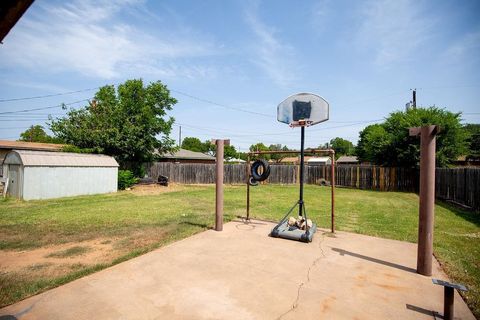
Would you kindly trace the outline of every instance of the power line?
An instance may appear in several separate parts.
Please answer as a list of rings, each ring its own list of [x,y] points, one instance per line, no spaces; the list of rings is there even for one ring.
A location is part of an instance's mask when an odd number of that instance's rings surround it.
[[[419,89],[452,89],[456,88],[473,87],[478,87],[480,86],[480,82],[479,84],[454,85],[446,86],[438,86],[422,87]]]
[[[0,130],[6,130],[21,129],[27,129],[31,127],[1,127]]]
[[[14,114],[0,115],[0,117],[15,117],[32,116],[49,116],[47,115],[56,116],[63,116],[66,114],[62,113],[54,113],[44,112],[42,113],[37,113],[19,114]]]
[[[57,105],[45,107],[43,107],[28,109],[13,111],[0,112],[0,114],[9,114],[24,113],[32,111],[44,110],[58,108],[75,104],[82,102],[86,102],[90,100],[88,99],[81,99],[83,100],[73,101],[75,102],[64,103]]]
[[[12,122],[29,121],[46,121],[50,119],[0,119],[0,122]]]
[[[264,117],[273,118],[272,114],[268,114],[247,110],[243,109],[226,105],[209,100],[197,97],[177,90],[172,89],[168,89],[171,91],[190,98],[196,100],[206,103],[214,105],[228,109],[237,111],[247,113],[264,116]]]
[[[188,124],[182,123],[176,123],[175,126],[179,126],[180,125],[184,127],[190,128],[207,132],[218,133],[223,134],[227,134],[233,137],[249,137],[260,136],[258,137],[267,136],[274,136],[291,135],[298,133],[293,131],[289,132],[264,133],[260,132],[245,134],[239,134],[233,133],[236,131],[229,131],[208,127],[200,127]],[[376,122],[382,121],[385,119],[376,119],[372,120],[358,121],[357,122],[349,124],[337,126],[333,126],[322,128],[314,129],[310,129],[309,132],[316,132],[324,130],[347,127]]]
[[[99,87],[94,87],[96,88],[91,88],[78,90],[74,91],[45,95],[38,96],[24,97],[16,98],[4,99],[0,99],[0,103],[3,102],[9,102],[16,101],[29,100],[45,98],[60,96],[72,94],[85,92],[101,88]]]

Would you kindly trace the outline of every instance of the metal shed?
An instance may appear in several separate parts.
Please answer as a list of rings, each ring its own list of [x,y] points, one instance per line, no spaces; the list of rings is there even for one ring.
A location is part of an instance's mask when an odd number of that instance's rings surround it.
[[[7,194],[25,200],[56,198],[70,196],[116,192],[117,186],[118,164],[114,158],[105,155],[85,154],[21,150],[13,150],[7,154],[4,163],[4,174],[8,180],[7,189]]]

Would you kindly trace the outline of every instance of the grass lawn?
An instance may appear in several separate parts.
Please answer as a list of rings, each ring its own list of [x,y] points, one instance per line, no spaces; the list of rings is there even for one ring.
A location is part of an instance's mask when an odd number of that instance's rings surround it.
[[[214,186],[173,186],[166,192],[144,192],[128,191],[112,194],[26,202],[9,199],[0,201],[0,307],[149,251],[173,241],[186,237],[212,226],[214,222]],[[416,242],[418,217],[418,195],[407,193],[366,191],[347,189],[336,189],[336,229],[387,238]],[[439,203],[436,208],[434,246],[435,254],[452,280],[468,285],[470,291],[464,296],[476,316],[480,318],[480,214],[466,211]],[[273,220],[279,220],[295,202],[298,190],[296,186],[265,185],[251,189],[251,217]],[[305,190],[306,212],[322,227],[329,228],[330,197],[328,188],[308,185]],[[225,220],[232,220],[236,215],[245,215],[245,186],[226,186],[225,191]]]

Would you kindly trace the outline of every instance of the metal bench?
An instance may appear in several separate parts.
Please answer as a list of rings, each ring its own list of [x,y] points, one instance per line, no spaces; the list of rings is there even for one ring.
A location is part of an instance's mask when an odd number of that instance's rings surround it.
[[[456,289],[462,291],[467,291],[467,289],[464,285],[452,283],[438,279],[432,279],[432,282],[437,285],[443,286],[444,288],[444,314],[443,316],[445,320],[453,320],[454,318],[454,289]]]

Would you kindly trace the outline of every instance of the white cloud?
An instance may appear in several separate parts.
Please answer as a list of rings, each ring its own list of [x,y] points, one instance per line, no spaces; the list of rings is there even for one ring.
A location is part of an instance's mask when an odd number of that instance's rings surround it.
[[[409,60],[416,49],[429,38],[433,28],[434,21],[421,11],[422,3],[412,0],[377,0],[367,2],[362,8],[360,17],[362,21],[359,29],[357,35],[356,43],[363,49],[371,51],[374,56],[374,62],[381,67],[387,67],[395,63]]]
[[[314,3],[312,8],[311,23],[315,30],[315,35],[319,35],[324,32],[327,28],[332,22],[331,16],[332,16],[331,0],[319,0]]]
[[[294,50],[290,45],[283,43],[277,36],[277,30],[268,26],[260,20],[255,6],[245,13],[245,19],[248,25],[255,35],[254,42],[252,46],[253,55],[252,61],[260,67],[268,76],[275,83],[280,86],[287,86],[295,81],[297,77],[295,71]]]
[[[450,45],[442,56],[442,60],[446,63],[459,63],[466,64],[474,63],[480,61],[480,29],[475,31],[471,32],[464,35]]]
[[[185,62],[183,60],[214,55],[219,51],[213,41],[207,37],[180,27],[176,29],[174,25],[163,30],[147,31],[127,23],[119,17],[121,13],[132,13],[142,7],[142,2],[135,0],[117,1],[77,1],[60,5],[43,4],[38,5],[35,12],[27,18],[22,19],[5,40],[0,55],[0,65],[5,67],[20,66],[44,72],[73,72],[104,79],[118,78],[126,74],[139,74],[137,70],[148,70],[154,74],[176,77],[188,75],[188,77],[202,77],[210,75],[212,68]]]

